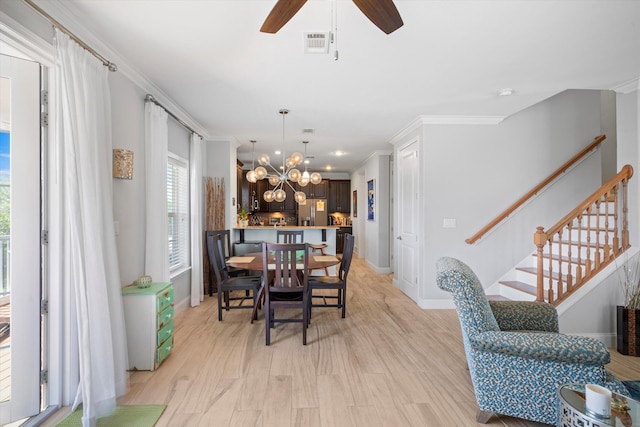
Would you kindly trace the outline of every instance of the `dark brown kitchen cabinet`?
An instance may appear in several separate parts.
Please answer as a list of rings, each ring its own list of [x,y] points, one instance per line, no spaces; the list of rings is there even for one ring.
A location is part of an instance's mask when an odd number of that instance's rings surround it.
[[[352,234],[352,227],[340,227],[336,232],[336,253],[343,253],[344,247],[344,235],[347,234]]]
[[[302,187],[296,184],[296,190],[304,192],[307,198],[324,199],[328,198],[329,190],[329,180],[323,180],[318,184],[311,184],[311,183],[304,187]]]
[[[296,211],[296,204],[294,194],[294,190],[288,185],[285,182],[282,187],[285,191],[286,195],[286,198],[284,202],[278,202],[274,201],[270,203],[268,203],[270,212]],[[270,186],[267,187],[271,188]]]
[[[330,213],[338,212],[348,214],[350,214],[351,208],[351,195],[350,180],[329,180],[329,187],[328,208]]]
[[[256,189],[255,199],[257,202],[257,209],[253,209],[260,212],[269,212],[269,204],[265,201],[263,196],[264,192],[268,190],[270,186],[267,180],[259,180],[254,184]]]
[[[250,202],[249,195],[249,184],[245,177],[245,172],[242,168],[244,164],[237,159],[237,171],[236,169],[237,177],[237,190],[236,205],[237,211],[240,211],[241,207],[244,207],[247,212],[249,211],[249,206]]]

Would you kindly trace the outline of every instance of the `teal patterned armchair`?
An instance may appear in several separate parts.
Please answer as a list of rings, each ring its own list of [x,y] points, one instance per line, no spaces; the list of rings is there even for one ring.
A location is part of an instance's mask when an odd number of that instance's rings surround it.
[[[560,385],[568,383],[594,383],[602,385],[620,394],[629,395],[621,382],[605,370],[603,366],[610,362],[610,356],[605,345],[593,338],[565,335],[558,333],[558,319],[556,309],[550,304],[538,302],[488,301],[478,278],[468,266],[457,259],[445,257],[438,260],[436,266],[437,283],[439,288],[451,293],[456,307],[461,327],[464,346],[475,395],[479,409],[477,421],[485,424],[493,414],[501,414],[551,424],[557,423],[558,409],[557,391]]]

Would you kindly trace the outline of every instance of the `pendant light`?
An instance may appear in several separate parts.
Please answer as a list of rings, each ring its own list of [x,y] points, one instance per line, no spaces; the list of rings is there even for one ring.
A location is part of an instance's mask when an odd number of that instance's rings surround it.
[[[268,154],[261,154],[258,158],[258,162],[260,166],[248,172],[246,176],[249,182],[255,182],[267,178],[270,185],[275,187],[264,192],[263,197],[265,201],[270,202],[274,201],[283,202],[286,198],[286,193],[283,187],[287,184],[294,192],[294,198],[297,203],[304,203],[306,199],[306,195],[304,192],[295,190],[291,183],[297,183],[301,186],[305,186],[310,182],[314,184],[320,183],[322,179],[320,174],[316,172],[309,175],[306,169],[306,163],[304,175],[296,167],[306,159],[306,145],[308,141],[305,142],[305,156],[298,152],[294,152],[291,156],[287,158],[285,152],[285,117],[290,111],[286,109],[278,110],[283,119],[282,142],[283,147],[282,152],[282,166],[280,171],[271,164]],[[269,173],[265,166],[268,166],[273,172]],[[250,181],[255,178],[256,181]]]

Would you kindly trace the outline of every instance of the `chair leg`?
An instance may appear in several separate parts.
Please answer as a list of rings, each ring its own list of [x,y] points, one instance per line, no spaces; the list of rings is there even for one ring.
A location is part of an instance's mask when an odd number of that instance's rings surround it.
[[[268,295],[265,299],[265,341],[267,346],[271,345],[270,344],[270,334],[271,322],[271,318],[270,309],[271,311]]]
[[[214,274],[212,270],[212,268],[209,272],[209,281],[208,285],[209,289],[208,288],[209,296],[212,297],[213,293],[213,288]]]
[[[342,309],[342,318],[345,318],[346,310],[346,289],[340,289],[339,292]]]
[[[303,337],[303,345],[307,345],[307,334],[308,318],[308,314],[306,309],[304,308],[309,305],[308,304],[308,296],[305,298],[303,298],[303,317],[302,321]]]
[[[477,422],[482,424],[486,424],[493,415],[493,413],[487,412],[480,410],[479,410],[476,417]]]
[[[218,305],[218,320],[221,321],[222,321],[222,292],[219,288],[217,293]]]

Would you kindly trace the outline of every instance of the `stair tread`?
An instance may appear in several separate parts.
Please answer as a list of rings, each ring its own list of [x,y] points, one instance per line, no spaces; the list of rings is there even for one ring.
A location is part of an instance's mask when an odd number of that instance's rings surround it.
[[[537,292],[536,287],[533,286],[523,282],[517,281],[500,281],[499,283],[512,288],[526,293],[535,296]]]
[[[537,268],[533,267],[519,267],[515,269],[521,271],[535,275],[537,275]],[[543,277],[547,277],[546,278],[550,277],[550,273],[548,270],[544,270],[543,273]],[[555,280],[558,280],[559,276],[557,272],[553,272],[553,277],[551,277]],[[562,274],[562,280],[566,282],[567,276],[566,274]]]
[[[580,242],[576,241],[562,240],[560,242],[556,241],[551,242],[555,244],[559,243],[565,245],[579,246],[583,247],[598,248],[601,250],[605,249],[604,248],[604,244],[601,243],[598,247],[597,243],[591,242],[586,242],[582,241]],[[610,247],[612,243],[610,241],[609,245]]]
[[[553,254],[550,258],[558,262],[558,259],[565,263],[569,262],[569,257],[565,255],[559,258],[557,254]],[[571,263],[577,265],[579,261],[579,258],[575,257],[571,257]],[[547,253],[543,253],[543,258],[547,259],[549,258],[549,254]],[[536,258],[538,254],[532,253],[532,257]],[[584,265],[584,261],[583,259],[582,265]]]

